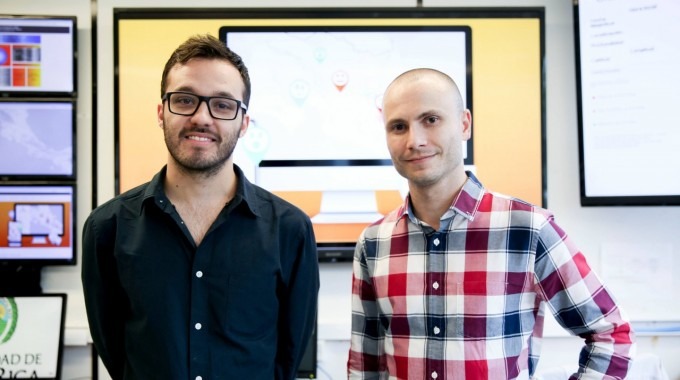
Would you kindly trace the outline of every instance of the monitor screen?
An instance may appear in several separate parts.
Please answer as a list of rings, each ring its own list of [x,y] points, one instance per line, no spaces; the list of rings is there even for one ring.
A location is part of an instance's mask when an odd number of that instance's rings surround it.
[[[676,38],[680,33],[680,3],[675,0],[642,1],[632,0],[608,1],[583,0],[574,3],[574,8],[579,126],[580,190],[582,206],[680,205],[680,115],[675,108],[680,102],[680,52]]]
[[[32,379],[55,380],[60,379],[62,363],[64,327],[66,308],[66,294],[48,294],[15,296],[11,294],[0,294],[0,379]]]
[[[33,178],[75,178],[75,149],[76,113],[74,100],[5,100],[0,99],[0,178],[16,178],[20,179]]]
[[[8,16],[0,15],[0,93],[6,93],[14,95],[33,95],[37,93],[72,96],[75,92],[76,80],[75,64],[76,60],[76,18],[64,16]]]
[[[0,189],[0,262],[10,262],[40,265],[71,264],[75,263],[74,211],[74,185],[13,185],[1,184]]]
[[[240,167],[259,185],[297,204],[311,216],[319,244],[354,243],[362,228],[378,219],[402,202],[407,190],[406,180],[393,168],[386,143],[381,111],[383,91],[396,76],[409,69],[427,67],[438,69],[456,79],[467,107],[471,107],[471,29],[464,26],[318,27],[224,27],[220,29],[220,38],[244,59],[252,79],[252,95],[249,106],[251,121],[248,131],[239,146],[247,159],[236,160]],[[463,143],[466,164],[473,164],[471,140]]]
[[[472,140],[466,146],[466,161],[487,188],[546,207],[544,68],[543,8],[500,8],[431,8],[319,9],[215,9],[208,12],[191,9],[120,9],[114,12],[115,116],[115,193],[123,192],[150,180],[167,161],[167,149],[156,119],[161,96],[158,91],[163,66],[175,48],[196,33],[209,33],[219,37],[242,56],[251,73],[252,95],[248,110],[252,120],[248,132],[238,141],[233,158],[249,179],[300,207],[312,218],[321,257],[351,259],[351,251],[363,228],[404,201],[406,182],[391,165],[381,120],[380,97],[388,83],[401,72],[416,67],[434,67],[451,74],[463,89],[464,100],[473,113]]]

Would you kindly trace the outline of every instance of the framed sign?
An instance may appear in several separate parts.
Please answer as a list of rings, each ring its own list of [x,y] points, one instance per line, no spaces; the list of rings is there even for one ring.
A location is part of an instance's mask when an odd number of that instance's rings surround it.
[[[56,380],[60,378],[65,314],[66,294],[42,294],[31,296],[0,296],[0,379],[19,379],[23,378]]]

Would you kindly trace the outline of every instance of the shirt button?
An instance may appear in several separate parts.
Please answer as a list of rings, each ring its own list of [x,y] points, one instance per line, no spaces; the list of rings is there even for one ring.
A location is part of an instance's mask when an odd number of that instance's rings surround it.
[[[440,242],[441,241],[437,238],[435,238],[434,243],[435,246],[438,246]]]
[[[438,335],[440,332],[440,328],[436,327],[435,326],[433,330],[435,335]]]
[[[431,375],[432,380],[433,379],[435,379],[439,376],[438,375],[436,371],[433,371]]]
[[[432,286],[434,289],[438,289],[439,287],[439,285],[437,281],[435,281]]]
[[[197,271],[196,273],[196,277],[198,278],[202,278],[203,274],[203,272],[201,271]]]
[[[202,328],[202,324],[200,323],[196,323],[195,325],[195,329],[198,330],[200,330]]]

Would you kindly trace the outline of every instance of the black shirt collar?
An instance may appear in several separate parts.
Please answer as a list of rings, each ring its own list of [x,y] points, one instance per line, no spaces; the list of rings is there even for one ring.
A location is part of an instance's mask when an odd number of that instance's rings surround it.
[[[236,176],[237,184],[236,192],[233,199],[230,202],[235,208],[241,204],[255,216],[260,216],[261,201],[256,193],[256,186],[249,181],[245,176],[243,172],[238,165],[234,164],[233,168]],[[164,166],[152,179],[144,191],[139,213],[142,213],[144,206],[147,202],[153,202],[163,209],[163,203],[170,204],[168,199],[164,191],[163,185],[167,171],[167,166]]]

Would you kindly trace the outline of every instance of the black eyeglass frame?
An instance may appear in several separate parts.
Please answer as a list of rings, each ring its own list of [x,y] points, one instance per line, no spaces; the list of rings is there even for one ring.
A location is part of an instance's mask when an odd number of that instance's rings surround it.
[[[212,118],[219,120],[232,120],[236,119],[239,113],[238,110],[242,108],[244,113],[247,112],[248,107],[242,101],[228,97],[224,96],[203,96],[195,94],[190,92],[178,91],[174,91],[170,92],[167,92],[163,95],[162,100],[163,102],[168,101],[168,108],[169,112],[177,115],[186,116],[193,116],[198,110],[202,102],[206,103],[209,113]],[[195,96],[199,100],[194,111],[191,113],[179,113],[172,110],[169,100],[170,96],[175,94],[181,94]],[[237,109],[233,118],[225,118],[217,117],[213,115],[212,110],[210,106],[210,99],[227,99],[233,101],[237,103]]]

